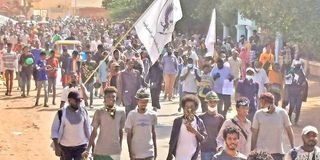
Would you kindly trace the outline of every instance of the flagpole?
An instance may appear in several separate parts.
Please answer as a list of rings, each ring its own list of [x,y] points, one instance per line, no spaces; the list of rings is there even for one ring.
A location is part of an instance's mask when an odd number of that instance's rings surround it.
[[[123,40],[130,32],[135,26],[137,23],[147,12],[156,1],[157,1],[159,0],[154,0],[148,7],[135,22],[127,31],[119,40],[116,44],[112,46],[111,51],[99,64],[95,69],[90,75],[84,83],[85,84],[86,84],[99,68],[102,64],[110,55],[111,54],[113,53],[117,45],[118,46]]]

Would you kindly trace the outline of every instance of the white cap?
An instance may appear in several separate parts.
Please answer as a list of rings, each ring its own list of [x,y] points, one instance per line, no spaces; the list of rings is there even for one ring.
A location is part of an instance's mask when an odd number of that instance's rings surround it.
[[[318,132],[317,128],[316,128],[313,126],[309,126],[311,125],[304,127],[302,131],[302,135],[305,135],[309,133],[309,132],[313,132],[317,134],[318,136]]]
[[[246,69],[246,72],[251,71],[254,73],[255,73],[255,70],[253,68],[249,67]]]

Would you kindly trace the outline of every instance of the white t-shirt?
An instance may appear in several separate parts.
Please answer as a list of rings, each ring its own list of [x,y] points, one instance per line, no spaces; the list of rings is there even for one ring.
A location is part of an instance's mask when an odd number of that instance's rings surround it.
[[[192,157],[196,151],[197,145],[197,141],[196,136],[192,133],[188,131],[184,123],[185,123],[185,120],[183,120],[180,131],[179,138],[177,146],[175,160],[191,160],[192,158]],[[194,120],[191,124],[193,128],[197,128],[196,120]]]
[[[264,69],[261,69],[259,72],[254,74],[253,81],[258,83],[259,85],[258,95],[260,96],[262,93],[266,92],[266,89],[264,85],[269,83],[269,79]]]
[[[240,74],[241,60],[240,58],[237,58],[235,61],[233,57],[229,57],[228,62],[230,65],[231,74],[233,75],[235,79],[236,79],[240,78]]]
[[[82,145],[88,143],[88,139],[86,137],[84,130],[84,119],[81,115],[81,119],[79,123],[75,124],[71,124],[67,117],[66,119],[65,117],[64,126],[64,131],[62,136],[60,142],[61,145],[69,147]],[[81,110],[79,110],[75,112],[79,112]],[[67,110],[65,113],[67,114]],[[66,118],[66,115],[62,115],[65,116]]]
[[[193,68],[188,74],[185,80],[182,81],[182,91],[185,92],[193,93],[197,93],[197,89],[198,89],[196,81],[195,69]],[[181,72],[181,76],[183,76],[187,73],[188,69],[188,67],[184,67]],[[200,76],[200,72],[199,74],[198,72],[199,76]],[[197,71],[199,72],[199,70]]]

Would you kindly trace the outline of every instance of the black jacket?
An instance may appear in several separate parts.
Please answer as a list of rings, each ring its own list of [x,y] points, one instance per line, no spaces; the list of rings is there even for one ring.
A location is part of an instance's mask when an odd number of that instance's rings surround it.
[[[169,152],[167,158],[167,160],[172,160],[174,155],[176,155],[176,151],[179,138],[180,131],[183,119],[183,115],[182,117],[179,117],[174,120],[171,135],[169,145]],[[196,151],[191,160],[196,160],[198,156],[198,154],[200,150],[200,144],[206,139],[207,135],[205,127],[203,121],[197,116],[195,116],[196,121],[197,125],[197,131],[202,135],[201,139],[200,137],[197,137],[198,144],[197,147]]]

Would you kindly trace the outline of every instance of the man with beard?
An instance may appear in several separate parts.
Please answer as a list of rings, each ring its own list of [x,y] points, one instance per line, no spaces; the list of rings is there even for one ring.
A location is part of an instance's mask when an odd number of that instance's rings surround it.
[[[215,155],[214,156],[212,160],[246,160],[246,156],[241,153],[237,151],[237,145],[238,147],[240,133],[239,133],[238,129],[230,127],[223,130],[223,137],[225,141],[225,149]]]
[[[81,103],[81,98],[79,93],[75,92],[70,92],[67,97],[69,104],[58,111],[54,119],[51,130],[51,137],[53,141],[56,156],[60,157],[64,160],[81,160],[82,156],[82,153],[86,150],[90,135],[91,131],[90,123],[90,119],[87,111]]]
[[[93,130],[90,139],[89,144],[87,150],[83,154],[84,157],[88,157],[91,146],[93,149],[94,160],[95,159],[107,160],[112,158],[114,160],[120,160],[121,151],[121,147],[123,135],[123,130],[125,122],[125,112],[117,106],[115,106],[117,89],[114,87],[107,87],[104,91],[104,101],[105,107],[97,110],[94,115],[92,124]],[[95,144],[95,141],[98,133],[98,129],[100,130],[99,134],[98,139]]]
[[[302,131],[302,135],[303,145],[289,151],[290,152],[286,155],[285,160],[316,160],[320,159],[320,148],[316,146],[318,142],[318,129],[312,126],[306,126]]]
[[[137,109],[131,111],[128,115],[127,119],[125,123],[125,129],[127,133],[127,139],[129,155],[131,160],[151,160],[156,159],[157,155],[157,150],[156,137],[155,126],[157,123],[157,118],[156,113],[152,111],[147,109],[147,107],[150,95],[145,88],[140,88],[136,93],[135,97],[137,101],[138,105]]]

